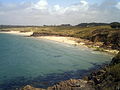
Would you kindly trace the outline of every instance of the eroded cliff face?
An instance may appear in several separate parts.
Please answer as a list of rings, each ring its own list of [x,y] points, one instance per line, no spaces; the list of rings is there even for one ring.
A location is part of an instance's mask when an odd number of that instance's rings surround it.
[[[88,39],[94,42],[103,42],[103,46],[102,47],[114,49],[120,50],[120,29],[101,29],[103,30],[99,29],[94,31],[93,31],[91,36],[88,37]]]

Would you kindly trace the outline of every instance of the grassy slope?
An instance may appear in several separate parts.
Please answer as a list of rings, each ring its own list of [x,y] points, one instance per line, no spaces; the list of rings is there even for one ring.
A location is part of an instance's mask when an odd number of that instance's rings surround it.
[[[87,27],[71,26],[49,26],[29,27],[9,28],[3,28],[3,30],[8,30],[23,31],[32,31],[34,32],[34,36],[40,36],[41,34],[44,35],[52,35],[67,36],[74,37],[78,38],[87,39],[94,42],[103,42],[104,44],[104,48],[112,47],[110,48],[115,49],[119,49],[120,45],[119,46],[120,38],[119,40],[120,34],[119,36],[120,32],[120,29],[113,29],[108,25],[104,25],[106,26],[97,26]]]
[[[3,30],[10,30],[25,31],[30,31],[42,33],[56,34],[60,35],[58,34],[63,35],[67,35],[75,37],[79,37],[77,38],[82,37],[80,38],[90,36],[93,31],[97,29],[106,29],[104,28],[109,29],[112,27],[108,26],[102,26],[88,27],[83,27],[85,28],[81,27],[79,27],[75,26],[77,27],[73,26],[68,27],[60,26],[47,26],[45,27],[31,27],[17,28],[7,28]]]

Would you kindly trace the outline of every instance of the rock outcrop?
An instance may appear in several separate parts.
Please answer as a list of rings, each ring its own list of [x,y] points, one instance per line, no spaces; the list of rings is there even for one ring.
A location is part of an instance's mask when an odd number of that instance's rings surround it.
[[[70,79],[72,80],[63,81],[51,87],[46,88],[48,89],[35,88],[29,85],[28,85],[21,89],[22,90],[96,90],[91,86],[93,85],[90,85],[87,81],[83,80]]]
[[[101,29],[103,30],[99,29],[97,30],[96,30],[92,32],[92,36],[89,36],[88,39],[94,42],[103,42],[103,46],[102,47],[114,49],[120,50],[120,29]]]
[[[96,90],[119,90],[120,88],[120,53],[119,51],[118,55],[115,56],[112,60],[110,64],[102,69],[92,73],[89,77],[88,75],[88,80],[91,81],[95,82],[94,83],[94,86]]]

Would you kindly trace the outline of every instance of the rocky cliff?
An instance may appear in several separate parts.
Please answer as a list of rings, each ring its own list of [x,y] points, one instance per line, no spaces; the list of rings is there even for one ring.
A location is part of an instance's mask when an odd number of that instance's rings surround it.
[[[99,29],[94,31],[93,31],[91,36],[88,36],[88,39],[94,42],[103,42],[103,46],[101,47],[115,49],[120,50],[120,29]]]

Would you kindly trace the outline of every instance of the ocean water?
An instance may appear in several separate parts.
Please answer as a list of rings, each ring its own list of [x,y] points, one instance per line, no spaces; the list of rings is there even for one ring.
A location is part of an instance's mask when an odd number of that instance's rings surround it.
[[[6,90],[10,90],[11,88],[15,88],[26,85],[26,84],[30,84],[34,86],[41,87],[46,87],[51,85],[58,81],[71,78],[78,78],[89,71],[92,68],[96,68],[97,65],[102,65],[103,63],[107,63],[111,60],[112,56],[107,54],[93,51],[90,49],[83,47],[76,47],[71,45],[59,43],[53,41],[43,40],[44,39],[39,40],[35,38],[26,37],[14,35],[4,34],[0,34],[0,89]]]

